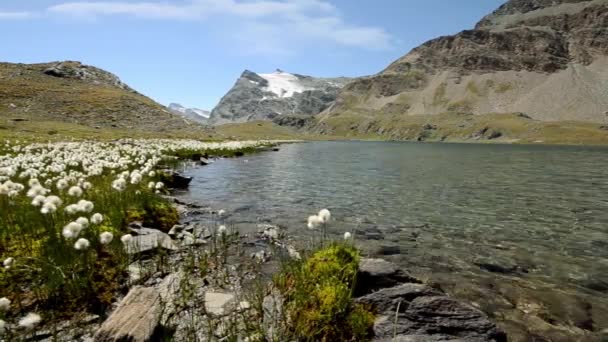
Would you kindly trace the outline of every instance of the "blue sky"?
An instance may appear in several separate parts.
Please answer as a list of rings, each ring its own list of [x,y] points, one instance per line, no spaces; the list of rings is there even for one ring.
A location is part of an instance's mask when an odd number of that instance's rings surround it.
[[[0,5],[0,61],[28,63],[62,60],[77,60],[111,71],[132,87],[161,103],[177,102],[186,106],[211,109],[234,83],[244,69],[260,72],[271,72],[278,68],[289,72],[324,77],[369,75],[378,72],[416,46],[432,38],[472,28],[479,19],[502,4],[505,0],[239,0],[107,0],[100,1],[69,0],[1,0]]]

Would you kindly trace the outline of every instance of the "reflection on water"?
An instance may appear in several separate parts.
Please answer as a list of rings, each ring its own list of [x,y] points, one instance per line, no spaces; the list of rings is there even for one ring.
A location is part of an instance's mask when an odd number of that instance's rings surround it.
[[[608,149],[592,147],[571,147],[353,142],[320,142],[281,146],[281,152],[259,154],[239,159],[220,160],[209,166],[188,170],[195,177],[188,195],[191,199],[230,211],[232,222],[246,226],[254,222],[270,222],[288,227],[294,236],[309,236],[304,220],[324,206],[330,209],[335,219],[330,228],[337,236],[346,231],[356,231],[357,239],[371,252],[399,251],[399,256],[393,256],[407,267],[437,274],[456,271],[482,275],[488,274],[478,265],[488,263],[523,272],[526,277],[540,279],[545,283],[559,287],[571,286],[590,296],[605,296],[608,284]]]

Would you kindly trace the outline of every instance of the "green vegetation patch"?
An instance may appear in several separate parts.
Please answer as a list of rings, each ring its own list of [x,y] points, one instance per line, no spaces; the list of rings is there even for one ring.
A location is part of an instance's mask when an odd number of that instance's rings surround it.
[[[284,265],[282,271],[275,278],[275,283],[286,299],[285,306],[292,337],[309,341],[361,341],[368,340],[373,327],[374,315],[364,307],[353,302],[352,297],[360,256],[358,250],[352,246],[338,243],[334,243],[315,252],[307,260],[292,262]]]

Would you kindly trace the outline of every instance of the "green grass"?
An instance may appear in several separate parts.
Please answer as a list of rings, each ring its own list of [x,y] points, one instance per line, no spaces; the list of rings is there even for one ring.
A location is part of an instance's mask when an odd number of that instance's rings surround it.
[[[374,320],[374,314],[360,305],[353,302],[352,297],[360,258],[359,251],[352,246],[342,243],[333,243],[314,252],[306,260],[292,261],[284,264],[282,271],[275,276],[275,284],[285,297],[285,307],[288,323],[289,337],[304,341],[364,341],[369,339]]]

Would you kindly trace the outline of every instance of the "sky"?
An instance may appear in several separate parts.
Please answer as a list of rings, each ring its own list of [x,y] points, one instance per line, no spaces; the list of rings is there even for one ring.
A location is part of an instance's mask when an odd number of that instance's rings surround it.
[[[426,40],[472,28],[479,19],[500,6],[504,0],[172,0],[0,0],[0,62],[33,63],[66,60],[75,60],[107,70],[119,76],[121,80],[140,92],[165,105],[175,101],[187,107],[212,109],[245,69],[260,73],[267,73],[279,69],[289,72],[319,77],[360,76],[375,74]]]

